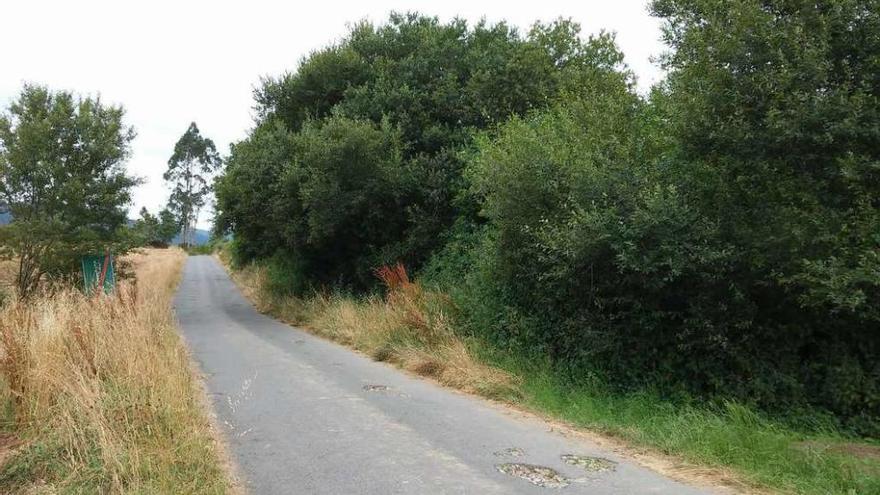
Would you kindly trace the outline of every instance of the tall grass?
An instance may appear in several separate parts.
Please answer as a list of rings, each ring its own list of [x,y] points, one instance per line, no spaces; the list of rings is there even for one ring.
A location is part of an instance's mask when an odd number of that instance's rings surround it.
[[[451,325],[450,302],[446,296],[438,292],[425,290],[419,283],[410,281],[402,267],[388,268],[376,273],[385,283],[388,289],[386,298],[375,295],[359,300],[343,293],[323,293],[304,299],[274,294],[265,288],[270,287],[266,266],[251,265],[232,273],[244,293],[257,305],[259,310],[291,323],[307,327],[310,331],[354,348],[379,361],[389,362],[416,374],[434,379],[445,385],[492,398],[501,398],[516,394],[516,378],[503,370],[489,366],[476,359],[463,340],[456,336]]]
[[[727,403],[717,406],[668,400],[650,392],[617,394],[598,384],[577,383],[554,371],[550,364],[489,347],[486,343],[457,334],[452,304],[444,294],[426,289],[409,279],[402,267],[387,267],[376,273],[387,287],[387,296],[352,297],[343,293],[317,294],[304,298],[279,295],[266,288],[277,286],[268,279],[272,271],[261,265],[250,265],[231,272],[243,291],[263,311],[359,350],[381,361],[389,361],[405,369],[434,378],[446,385],[507,402],[601,436],[601,440],[630,453],[661,472],[683,480],[724,485],[739,493],[777,493],[866,495],[880,493],[880,444],[846,438],[829,425],[800,432],[737,403]]]
[[[553,371],[552,366],[525,361],[515,356],[500,357],[496,355],[486,359],[513,374],[524,377],[522,384],[521,405],[542,412],[574,426],[598,432],[637,447],[646,447],[657,453],[673,456],[690,465],[685,471],[707,466],[720,469],[710,476],[740,492],[751,493],[759,489],[782,493],[859,495],[880,493],[880,444],[846,438],[829,425],[800,431],[741,404],[726,402],[716,405],[667,400],[649,391],[627,394],[612,393],[600,386],[575,383]]]
[[[171,300],[186,255],[178,249],[150,250],[131,257],[137,281],[122,282],[113,296],[89,298],[73,288],[43,295],[27,303],[10,302],[0,312],[0,397],[5,403],[4,427],[11,441],[0,469],[0,493],[225,493],[228,483],[205,413],[200,391],[191,372],[189,359],[176,332]]]

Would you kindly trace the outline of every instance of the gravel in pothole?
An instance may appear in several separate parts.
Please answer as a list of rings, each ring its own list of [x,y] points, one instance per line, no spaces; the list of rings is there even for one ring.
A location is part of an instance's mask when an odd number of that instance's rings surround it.
[[[550,468],[536,465],[517,463],[506,463],[495,466],[500,472],[523,479],[537,486],[549,488],[561,488],[569,485],[569,481],[556,471]]]
[[[506,449],[500,450],[493,453],[496,457],[521,457],[525,455],[525,452],[521,449],[516,447],[512,447]]]
[[[582,467],[585,470],[591,472],[600,472],[613,471],[616,466],[616,462],[603,458],[570,454],[565,454],[561,456],[562,461],[570,465]]]
[[[385,385],[373,384],[363,385],[363,390],[366,391],[374,392],[381,391],[385,391],[389,390],[389,387]]]

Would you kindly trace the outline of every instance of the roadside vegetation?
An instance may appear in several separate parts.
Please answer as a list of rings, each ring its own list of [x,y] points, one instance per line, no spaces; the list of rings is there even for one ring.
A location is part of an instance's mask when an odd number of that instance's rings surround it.
[[[406,282],[398,268],[383,269],[381,280],[387,285],[386,295],[355,296],[344,292],[315,293],[301,297],[276,292],[277,277],[283,277],[277,266],[255,263],[237,268],[230,266],[230,253],[220,250],[220,255],[239,287],[261,311],[362,352],[375,360],[386,362],[451,387],[516,406],[610,438],[614,444],[667,475],[691,482],[719,484],[741,493],[768,492],[814,494],[859,494],[880,492],[880,443],[841,433],[832,418],[812,417],[809,427],[797,427],[741,403],[726,401],[710,404],[692,397],[667,398],[653,389],[622,393],[598,380],[585,381],[582,377],[562,374],[552,362],[508,352],[462,331],[461,313],[446,294],[425,289],[418,282]]]
[[[112,296],[88,297],[73,287],[38,295],[25,302],[11,302],[0,309],[0,380],[2,443],[0,447],[0,492],[9,493],[226,493],[228,480],[215,445],[198,385],[193,375],[188,356],[177,333],[170,302],[186,255],[180,249],[148,250],[128,256],[135,277],[120,284]]]
[[[463,389],[517,402],[698,464],[730,469],[750,484],[801,493],[878,493],[877,439],[880,435],[880,195],[880,82],[880,4],[875,0],[847,0],[830,3],[654,0],[649,7],[664,23],[666,79],[641,95],[610,33],[582,37],[576,24],[562,19],[520,32],[504,24],[447,22],[414,14],[394,15],[384,24],[358,23],[343,40],[305,57],[295,71],[265,80],[256,93],[257,123],[248,137],[234,146],[215,185],[218,236],[232,234],[229,262],[258,279],[260,307],[387,361]],[[392,282],[389,273],[402,280],[400,262],[415,280]]]
[[[364,298],[356,298],[342,293],[318,294],[305,298],[278,295],[269,290],[269,268],[257,265],[249,265],[239,270],[232,270],[231,275],[246,295],[262,311],[294,324],[306,326],[315,333],[352,347],[379,361],[390,362],[417,374],[433,378],[445,385],[493,398],[504,398],[518,393],[514,377],[507,372],[483,363],[473,355],[464,342],[455,334],[449,309],[449,300],[441,293],[424,290],[418,283],[410,282],[402,269],[388,269],[381,273],[389,287],[393,287],[387,299],[377,295]],[[220,256],[228,268],[230,259],[227,252],[220,250]]]
[[[27,84],[0,117],[0,207],[12,216],[8,224],[0,225],[0,491],[4,493],[226,493],[231,486],[202,403],[203,396],[175,327],[171,301],[186,254],[178,248],[138,250],[139,245],[166,245],[181,225],[168,210],[155,217],[143,209],[141,219],[129,225],[127,214],[132,188],[140,182],[125,167],[135,130],[125,124],[123,107],[105,105],[98,99]],[[87,295],[81,264],[83,256],[113,254],[117,284],[109,294]]]
[[[14,273],[14,286],[18,299],[27,299],[50,284],[79,283],[81,256],[109,252],[122,256],[138,243],[126,226],[127,210],[132,188],[141,182],[128,173],[125,167],[135,130],[124,123],[123,107],[105,105],[98,98],[80,97],[65,91],[54,91],[42,86],[26,84],[20,93],[0,115],[0,205],[13,218],[9,224],[0,226],[0,259],[14,259],[18,266]]]

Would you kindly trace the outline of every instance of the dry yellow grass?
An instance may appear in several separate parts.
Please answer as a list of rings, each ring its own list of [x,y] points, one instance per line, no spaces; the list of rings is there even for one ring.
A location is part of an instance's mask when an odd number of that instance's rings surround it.
[[[3,381],[0,396],[7,405],[3,428],[15,436],[17,445],[0,468],[0,493],[225,493],[229,487],[202,404],[198,385],[190,370],[189,359],[175,328],[171,300],[186,254],[177,249],[147,251],[130,256],[137,280],[122,283],[114,296],[88,298],[74,288],[41,297],[27,303],[12,302],[0,310],[0,354]]]
[[[17,267],[17,263],[13,260],[0,259],[0,304],[7,298],[12,297],[13,286]]]
[[[231,270],[231,274],[243,292],[261,311],[358,350],[378,361],[386,361],[414,373],[431,378],[445,385],[491,398],[511,396],[517,393],[516,378],[501,370],[483,364],[474,357],[466,345],[451,329],[448,314],[450,304],[442,294],[424,290],[416,283],[408,283],[391,289],[387,298],[374,297],[359,299],[337,295],[316,295],[304,300],[293,297],[274,297],[264,290],[266,274],[264,267],[250,265],[239,270]]]

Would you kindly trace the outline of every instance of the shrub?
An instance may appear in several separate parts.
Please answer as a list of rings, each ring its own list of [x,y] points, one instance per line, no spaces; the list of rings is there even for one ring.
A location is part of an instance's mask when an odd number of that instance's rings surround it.
[[[878,312],[867,301],[879,294],[877,191],[871,164],[879,159],[865,139],[876,134],[877,102],[876,61],[851,39],[877,32],[879,22],[849,1],[827,11],[815,6],[737,4],[721,9],[716,1],[681,2],[657,1],[654,8],[669,19],[666,35],[677,49],[667,60],[672,71],[667,86],[656,89],[647,105],[605,84],[604,90],[526,119],[513,119],[494,136],[482,139],[467,174],[488,224],[472,260],[469,300],[479,299],[487,308],[470,310],[471,318],[496,341],[551,356],[561,370],[598,370],[609,382],[625,386],[657,386],[669,393],[685,390],[706,397],[733,397],[779,411],[816,407],[832,411],[858,433],[877,435],[880,417]],[[773,38],[782,49],[769,49],[764,40]],[[842,63],[848,71],[832,72]]]
[[[298,72],[267,82],[258,93],[260,123],[247,140],[237,144],[217,187],[220,231],[234,231],[237,260],[273,259],[272,286],[285,293],[330,285],[368,293],[373,287],[372,268],[400,261],[421,273],[428,284],[449,289],[465,316],[466,328],[500,344],[552,359],[558,371],[630,388],[649,386],[667,393],[730,398],[783,412],[825,408],[861,434],[880,433],[880,311],[875,303],[880,297],[880,160],[879,11],[874,1],[805,2],[723,2],[719,0],[656,0],[651,9],[664,20],[664,37],[672,49],[663,59],[669,75],[646,99],[637,95],[611,35],[603,34],[581,42],[576,26],[566,21],[536,26],[524,37],[505,25],[446,23],[416,15],[393,15],[386,25],[358,24],[340,44],[309,56]]]

